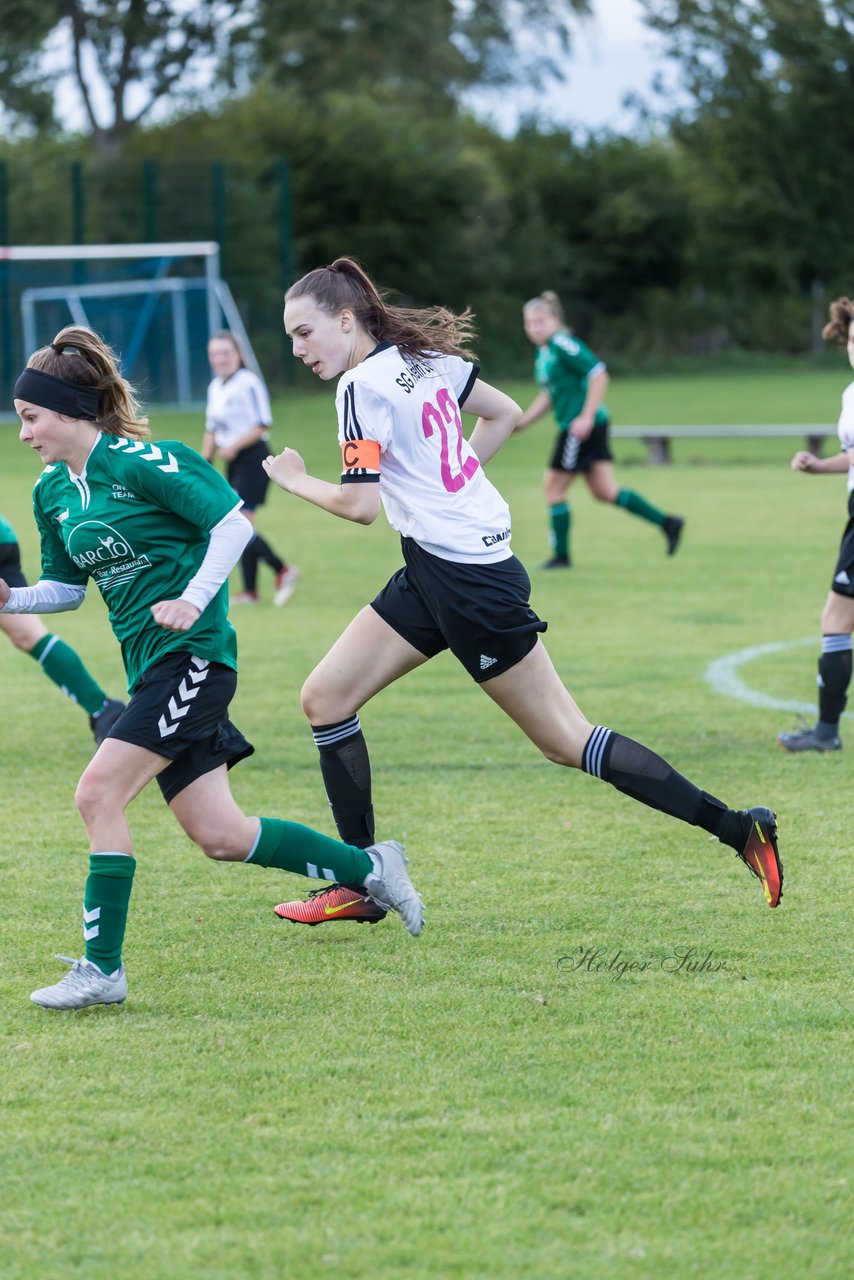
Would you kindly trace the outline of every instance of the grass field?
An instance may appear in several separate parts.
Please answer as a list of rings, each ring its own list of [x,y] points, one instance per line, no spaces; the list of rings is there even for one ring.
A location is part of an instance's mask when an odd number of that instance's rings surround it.
[[[445,655],[381,695],[361,716],[372,751],[379,834],[404,840],[429,913],[423,937],[412,940],[396,921],[305,930],[279,923],[271,906],[305,888],[295,876],[209,863],[187,842],[152,788],[130,810],[139,862],[126,947],[131,996],[122,1008],[54,1015],[29,1004],[28,991],[61,975],[52,953],[81,954],[79,911],[87,858],[72,791],[91,749],[84,717],[8,644],[0,644],[5,837],[2,846],[0,1274],[4,1280],[103,1280],[385,1278],[583,1280],[841,1280],[851,1274],[850,801],[854,721],[843,722],[849,750],[827,758],[785,757],[774,738],[793,718],[716,695],[702,678],[711,660],[749,646],[814,636],[844,517],[844,478],[793,476],[789,441],[676,441],[672,468],[641,466],[642,445],[619,447],[622,481],[688,519],[683,549],[668,560],[658,531],[575,491],[574,569],[561,577],[534,572],[547,551],[540,478],[552,431],[545,422],[505,448],[489,469],[514,511],[514,550],[532,570],[534,607],[550,624],[545,643],[588,717],[649,743],[697,783],[737,806],[767,802],[778,809],[787,882],[783,905],[772,913],[745,867],[707,835],[634,804],[604,784],[547,764]],[[235,611],[243,665],[233,717],[259,749],[231,778],[243,806],[333,830],[298,692],[302,680],[346,622],[400,564],[396,538],[386,526],[350,527],[275,490],[259,524],[304,572],[288,607]],[[834,421],[846,373],[620,381],[609,398],[618,421]],[[276,441],[300,447],[310,467],[334,479],[338,466],[330,395],[299,395],[278,403]],[[31,579],[39,572],[28,499],[37,461],[6,426],[0,434],[0,508],[17,526]],[[95,592],[80,612],[50,620],[114,692],[123,674]],[[813,700],[816,645],[772,654],[742,672],[754,686],[783,701]],[[198,419],[162,416],[154,434],[198,440]]]

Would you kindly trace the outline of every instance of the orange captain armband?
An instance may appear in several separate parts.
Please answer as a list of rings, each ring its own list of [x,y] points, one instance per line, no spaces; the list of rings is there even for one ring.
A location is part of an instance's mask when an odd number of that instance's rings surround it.
[[[380,470],[380,445],[378,441],[367,439],[346,440],[342,444],[343,475],[352,475],[359,471],[368,471],[378,474]]]

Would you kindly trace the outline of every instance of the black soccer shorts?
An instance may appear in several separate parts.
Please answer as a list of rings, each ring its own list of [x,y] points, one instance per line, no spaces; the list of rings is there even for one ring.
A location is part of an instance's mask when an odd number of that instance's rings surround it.
[[[106,736],[125,741],[171,759],[172,763],[156,777],[166,803],[199,777],[225,763],[229,768],[254,752],[254,748],[228,718],[227,710],[236,689],[237,673],[231,668],[182,651],[169,654],[145,670],[134,688],[130,702]]]
[[[254,510],[264,504],[270,480],[261,464],[271,454],[266,442],[260,441],[241,451],[227,466],[227,479],[243,502],[246,510]]]
[[[20,550],[18,542],[0,543],[0,577],[11,587],[18,588],[28,586],[27,581],[23,573],[20,558]]]
[[[854,490],[849,492],[848,503],[848,521],[842,537],[837,561],[831,586],[831,592],[850,598],[854,597]]]
[[[584,440],[580,440],[566,431],[559,431],[549,463],[550,469],[566,472],[572,474],[589,472],[594,463],[601,461],[613,461],[613,456],[610,450],[608,435],[609,423],[600,423],[594,427],[589,436]]]
[[[548,627],[530,607],[530,580],[522,563],[514,556],[498,562],[479,565],[446,560],[428,553],[409,537],[400,539],[407,566],[395,574],[371,603],[377,614],[415,648],[429,658],[449,648],[477,683],[482,683],[509,670],[525,657],[537,643],[537,635]]]

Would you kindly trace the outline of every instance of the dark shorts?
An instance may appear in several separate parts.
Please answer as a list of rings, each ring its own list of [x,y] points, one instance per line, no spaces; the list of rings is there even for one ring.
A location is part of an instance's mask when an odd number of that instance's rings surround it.
[[[610,451],[608,437],[609,423],[601,423],[595,427],[586,440],[581,441],[566,431],[559,431],[549,465],[551,469],[573,474],[589,472],[593,464],[600,461],[613,461],[613,456]]]
[[[525,657],[536,644],[538,634],[548,627],[530,608],[530,578],[520,561],[514,556],[496,563],[473,565],[445,560],[428,553],[409,537],[400,539],[406,565],[393,576],[371,604],[380,617],[417,650],[429,658],[449,648],[476,682],[482,683],[510,669]]]
[[[28,585],[21,566],[19,545],[16,541],[11,543],[0,543],[0,577],[11,587],[24,587]]]
[[[831,587],[831,592],[850,598],[854,598],[854,489],[849,493],[848,502],[848,521],[842,538],[837,562]]]
[[[247,510],[253,510],[264,504],[269,483],[269,479],[262,465],[263,460],[271,454],[266,442],[260,441],[254,445],[240,452],[227,466],[227,479],[242,500]]]
[[[111,728],[107,736],[136,745],[171,759],[172,763],[156,777],[167,803],[198,778],[224,764],[230,767],[254,752],[254,748],[228,719],[227,710],[236,689],[237,675],[232,668],[182,652],[169,655],[145,670],[136,685],[128,705]]]

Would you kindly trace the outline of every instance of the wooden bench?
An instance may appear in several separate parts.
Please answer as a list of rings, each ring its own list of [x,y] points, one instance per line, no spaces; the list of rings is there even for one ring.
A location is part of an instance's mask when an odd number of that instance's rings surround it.
[[[820,457],[824,440],[837,435],[836,426],[821,424],[776,424],[732,425],[713,425],[625,426],[612,428],[610,434],[613,439],[642,439],[647,446],[647,461],[654,466],[671,463],[670,443],[673,438],[712,438],[799,437],[803,439],[805,448]]]

